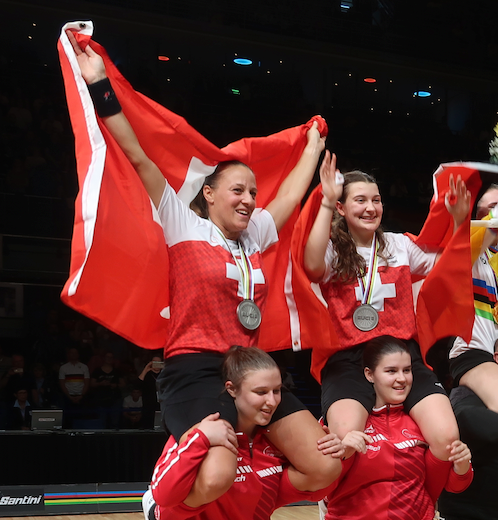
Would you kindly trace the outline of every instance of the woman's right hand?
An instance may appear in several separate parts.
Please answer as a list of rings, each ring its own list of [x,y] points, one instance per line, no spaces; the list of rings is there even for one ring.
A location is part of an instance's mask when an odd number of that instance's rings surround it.
[[[204,433],[210,442],[210,446],[224,446],[235,454],[238,454],[237,446],[238,446],[236,435],[234,429],[227,421],[220,419],[220,414],[218,412],[209,415],[202,420],[197,427],[200,430]]]
[[[466,444],[459,440],[457,440],[447,447],[450,453],[448,460],[453,462],[453,467],[456,474],[462,475],[466,474],[470,466],[471,454],[470,450]]]
[[[367,444],[372,443],[372,438],[368,435],[363,432],[354,430],[347,433],[342,440],[342,444],[346,449],[346,458],[348,458],[347,453],[353,450],[359,453],[366,454],[367,448]]]
[[[87,84],[93,84],[107,77],[104,63],[102,57],[98,54],[88,45],[86,47],[84,51],[81,48],[75,38],[73,32],[68,29],[66,32],[69,40],[73,47],[83,78]]]
[[[336,173],[340,173],[336,166],[337,160],[335,154],[331,154],[329,150],[326,150],[324,158],[320,167],[320,177],[322,186],[322,190],[324,198],[323,203],[326,205],[333,207],[337,201],[341,198],[343,191],[343,185],[336,182]]]

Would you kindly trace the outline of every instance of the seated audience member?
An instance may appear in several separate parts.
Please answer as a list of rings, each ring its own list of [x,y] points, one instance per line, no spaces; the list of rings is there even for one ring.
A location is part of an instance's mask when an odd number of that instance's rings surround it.
[[[63,397],[64,421],[64,427],[69,428],[73,427],[73,419],[77,417],[81,417],[83,409],[86,404],[85,399],[89,389],[90,378],[87,365],[79,361],[79,351],[75,348],[70,348],[67,352],[67,356],[68,362],[62,365],[59,370],[59,382]]]
[[[33,407],[40,409],[46,408],[50,408],[53,403],[54,397],[54,391],[52,383],[47,376],[47,372],[44,365],[42,363],[38,363],[33,366],[32,370],[34,385],[32,392]]]
[[[143,409],[142,393],[140,388],[137,387],[132,389],[131,394],[124,398],[122,407],[123,409],[123,428],[140,428],[142,420],[142,407]]]
[[[5,372],[3,376],[0,380],[0,389],[2,389],[4,398],[8,404],[14,403],[14,394],[18,388],[23,387],[27,389],[29,398],[34,385],[34,381],[32,376],[25,371],[25,360],[23,355],[19,354],[14,354],[12,357],[12,364],[9,370]]]
[[[14,393],[15,397],[15,401],[9,412],[8,429],[13,430],[30,430],[31,426],[31,406],[28,400],[28,390],[22,386]]]
[[[141,382],[143,407],[142,414],[142,423],[144,428],[149,429],[154,428],[154,424],[155,412],[160,410],[157,393],[156,382],[157,378],[162,370],[161,365],[163,361],[162,357],[158,356],[154,356],[150,362],[149,361],[140,374],[139,379]]]
[[[119,427],[119,423],[121,408],[121,395],[120,391],[124,383],[118,372],[114,367],[114,355],[110,352],[106,352],[103,359],[103,363],[101,367],[94,370],[91,375],[90,386],[90,395],[93,405],[97,411],[102,428],[115,429]]]

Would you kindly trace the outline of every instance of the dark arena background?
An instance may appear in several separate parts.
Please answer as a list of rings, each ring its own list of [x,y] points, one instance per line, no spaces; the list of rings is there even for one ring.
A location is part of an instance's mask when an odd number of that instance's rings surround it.
[[[0,516],[140,511],[140,499],[165,440],[165,433],[150,423],[129,424],[120,405],[138,384],[138,377],[154,353],[142,350],[62,305],[59,296],[68,274],[75,197],[78,190],[73,142],[56,47],[61,28],[67,21],[94,21],[94,39],[103,45],[133,87],[187,119],[192,126],[219,147],[243,137],[265,135],[305,122],[317,113],[325,117],[329,126],[328,148],[337,154],[340,170],[361,169],[377,177],[384,200],[384,227],[389,230],[418,233],[426,217],[432,193],[432,174],[441,163],[456,161],[489,161],[488,145],[498,118],[498,3],[494,0],[419,0],[316,0],[312,3],[299,0],[211,0],[1,1],[0,154],[0,440],[5,453],[0,485]],[[81,361],[96,369],[107,351],[120,375],[120,391],[112,420],[101,414],[98,398],[90,388],[88,408],[66,428],[51,430],[11,429],[12,374],[45,380],[42,408],[61,408],[58,371],[69,347],[77,347]],[[309,352],[275,354],[293,391],[319,416],[319,388],[309,375]],[[434,350],[434,366],[446,383],[446,345]]]

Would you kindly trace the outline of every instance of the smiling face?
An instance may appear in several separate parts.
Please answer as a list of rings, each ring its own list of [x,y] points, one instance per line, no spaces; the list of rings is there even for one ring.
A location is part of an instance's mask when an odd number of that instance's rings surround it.
[[[347,187],[347,194],[344,202],[337,201],[336,205],[338,213],[345,218],[350,233],[355,242],[359,246],[369,246],[377,229],[380,225],[382,217],[383,209],[381,198],[377,184],[364,182],[352,182]]]
[[[376,393],[376,402],[375,407],[378,408],[388,404],[400,404],[405,401],[411,389],[413,381],[413,375],[411,369],[411,356],[406,352],[395,352],[381,357],[377,365],[373,371],[367,367],[364,369],[367,380],[373,383],[374,389]]]
[[[203,189],[207,204],[209,217],[213,222],[224,234],[226,238],[237,240],[241,232],[246,229],[255,206],[255,200],[257,191],[254,173],[246,166],[237,164],[228,167],[221,173],[214,187],[205,185]]]
[[[251,371],[247,372],[244,378],[241,382],[238,388],[234,387],[231,381],[227,381],[226,386],[228,392],[234,399],[238,414],[238,420],[237,429],[252,437],[255,427],[268,425],[275,411],[281,400],[281,388],[282,384],[280,371],[277,367]]]

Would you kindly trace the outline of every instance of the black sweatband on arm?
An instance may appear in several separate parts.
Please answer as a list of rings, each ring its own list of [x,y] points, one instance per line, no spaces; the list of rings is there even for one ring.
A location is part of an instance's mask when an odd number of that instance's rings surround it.
[[[108,78],[105,78],[97,82],[88,85],[88,89],[92,98],[98,116],[102,118],[111,116],[119,113],[122,109],[114,91]]]

